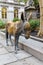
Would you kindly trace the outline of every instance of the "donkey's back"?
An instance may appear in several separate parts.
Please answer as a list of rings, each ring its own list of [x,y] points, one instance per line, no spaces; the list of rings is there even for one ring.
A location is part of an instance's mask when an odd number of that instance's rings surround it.
[[[14,22],[7,22],[6,24],[6,28],[9,34],[14,34],[19,31],[21,30],[23,23],[21,21],[18,21]]]

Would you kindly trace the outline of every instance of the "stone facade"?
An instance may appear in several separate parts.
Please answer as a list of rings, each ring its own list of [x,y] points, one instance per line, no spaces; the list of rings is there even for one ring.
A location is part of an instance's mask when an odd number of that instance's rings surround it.
[[[20,18],[21,12],[24,12],[24,8],[25,4],[24,3],[20,3],[15,0],[16,1],[12,0],[0,0],[0,19],[5,20],[3,21],[8,21],[8,20],[12,21],[14,17],[15,14],[14,11],[16,8],[18,11],[17,15],[20,20],[21,16]],[[3,15],[5,13],[2,12],[2,8],[6,8],[6,12],[4,18]],[[4,12],[5,12],[5,11],[4,10]],[[5,18],[5,16],[6,16],[6,17]]]

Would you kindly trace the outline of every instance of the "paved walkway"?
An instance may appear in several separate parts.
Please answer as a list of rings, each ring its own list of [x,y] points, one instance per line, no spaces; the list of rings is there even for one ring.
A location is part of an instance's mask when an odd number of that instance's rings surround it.
[[[10,43],[10,40],[9,42],[9,46],[6,46],[6,43],[5,38],[3,38],[0,34],[0,65],[43,65],[43,62],[41,61],[40,61],[34,57],[30,54],[29,54],[23,50],[19,50],[17,55],[16,53],[15,55],[14,50],[14,46],[12,47]]]

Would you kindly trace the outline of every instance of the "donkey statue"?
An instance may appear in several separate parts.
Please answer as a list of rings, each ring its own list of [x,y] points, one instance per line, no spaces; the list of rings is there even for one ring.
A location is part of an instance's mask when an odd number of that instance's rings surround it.
[[[15,36],[14,37],[14,42],[16,54],[18,49],[19,49],[18,44],[19,36],[21,35],[25,37],[27,40],[30,36],[30,26],[29,22],[23,20],[23,17],[22,20],[14,22],[9,22],[9,20],[6,24],[6,42],[8,46],[8,35],[10,35],[10,41],[11,39],[11,35]]]

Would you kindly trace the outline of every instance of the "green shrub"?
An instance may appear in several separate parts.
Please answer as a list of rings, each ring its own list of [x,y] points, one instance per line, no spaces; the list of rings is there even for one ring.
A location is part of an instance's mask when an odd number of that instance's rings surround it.
[[[14,17],[13,22],[20,21],[20,19],[16,18],[15,19]]]
[[[38,20],[30,20],[29,22],[31,27],[31,31],[33,31],[38,27],[40,26],[40,21]]]
[[[0,29],[3,28],[5,28],[5,24],[1,19],[0,21]]]

